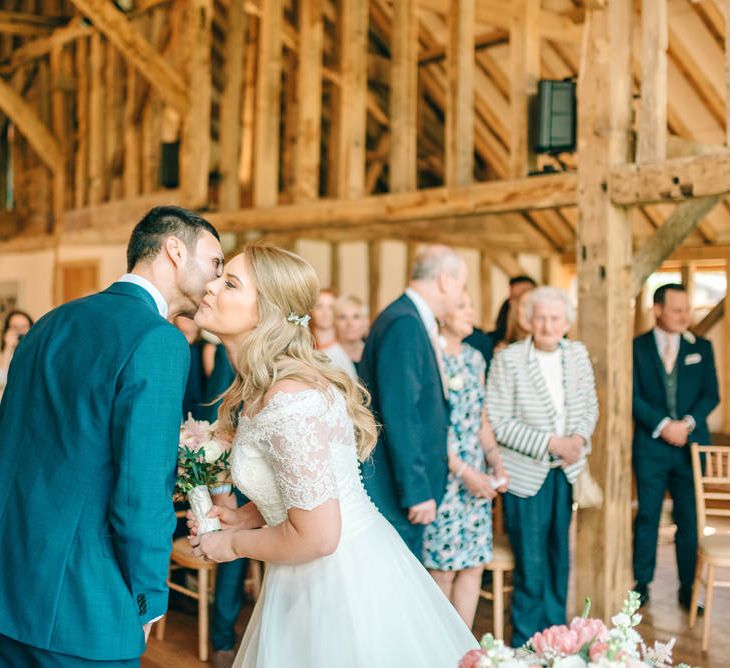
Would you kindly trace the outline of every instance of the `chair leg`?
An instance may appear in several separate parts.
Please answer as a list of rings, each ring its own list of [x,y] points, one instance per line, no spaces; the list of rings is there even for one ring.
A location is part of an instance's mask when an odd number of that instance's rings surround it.
[[[252,589],[252,594],[254,601],[257,601],[260,595],[262,583],[262,569],[261,562],[257,560],[249,560],[249,567],[251,571]]]
[[[504,632],[504,571],[496,568],[493,572],[493,628],[495,638],[502,640]]]
[[[699,590],[701,582],[703,569],[702,553],[698,551],[697,561],[695,575],[693,585],[690,605],[689,620],[688,626],[691,630],[695,625],[697,617],[697,607],[699,595]]]
[[[155,631],[155,636],[158,641],[164,640],[166,620],[167,615],[165,615],[154,625],[156,626]]]
[[[703,623],[702,646],[702,651],[707,652],[709,645],[709,638],[714,589],[715,569],[715,565],[709,562],[706,586],[706,597]]]
[[[209,581],[209,574],[207,569],[198,569],[198,628],[199,658],[201,662],[207,662],[208,656],[208,637]]]

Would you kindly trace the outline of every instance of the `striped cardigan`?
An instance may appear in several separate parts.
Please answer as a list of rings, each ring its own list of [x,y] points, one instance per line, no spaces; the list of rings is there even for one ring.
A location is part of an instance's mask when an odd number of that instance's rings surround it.
[[[549,439],[555,434],[557,415],[535,353],[532,337],[506,347],[492,361],[487,383],[486,402],[488,417],[499,445],[504,465],[510,477],[509,492],[523,498],[533,496],[540,488],[555,462],[548,451]],[[581,342],[562,340],[559,344],[563,351],[562,359],[564,392],[566,407],[566,435],[579,434],[586,442],[583,455],[579,461],[565,468],[565,474],[572,485],[584,466],[586,456],[590,451],[590,439],[598,418],[598,406],[593,371],[586,348]]]

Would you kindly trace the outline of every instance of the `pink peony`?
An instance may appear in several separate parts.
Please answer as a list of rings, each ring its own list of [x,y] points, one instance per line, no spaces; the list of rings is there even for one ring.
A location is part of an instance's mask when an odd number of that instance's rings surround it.
[[[592,662],[598,662],[601,658],[605,657],[608,650],[609,646],[607,642],[596,642],[590,649],[589,653],[589,657]]]
[[[570,656],[578,653],[582,646],[579,642],[578,633],[564,625],[556,625],[536,634],[530,639],[530,643],[535,651],[540,657],[545,658],[549,656]]]
[[[487,656],[486,652],[482,649],[472,649],[463,656],[458,665],[458,668],[479,668],[482,658],[486,658]]]
[[[576,617],[570,622],[570,629],[577,634],[579,649],[587,645],[589,645],[597,641],[603,641],[607,639],[608,631],[604,623],[600,620],[590,618]]]

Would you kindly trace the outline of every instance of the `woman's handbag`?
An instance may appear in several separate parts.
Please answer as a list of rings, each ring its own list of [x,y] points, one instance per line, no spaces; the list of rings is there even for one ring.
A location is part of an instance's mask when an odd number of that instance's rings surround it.
[[[601,487],[591,475],[588,462],[586,461],[585,465],[576,480],[573,486],[573,500],[579,509],[594,508],[600,508],[603,503],[603,493]]]

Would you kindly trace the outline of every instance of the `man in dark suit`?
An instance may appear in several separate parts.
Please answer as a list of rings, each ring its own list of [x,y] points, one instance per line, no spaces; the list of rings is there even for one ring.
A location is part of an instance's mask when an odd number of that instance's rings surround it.
[[[432,246],[420,253],[414,263],[409,286],[405,294],[387,307],[374,322],[364,350],[361,365],[361,376],[372,395],[372,408],[382,428],[378,443],[371,458],[363,464],[364,484],[374,503],[397,530],[416,556],[421,560],[424,525],[434,521],[437,505],[444,495],[447,473],[447,437],[450,413],[443,373],[443,359],[438,340],[438,320],[443,318],[456,307],[464,292],[467,272],[465,262],[452,250],[443,246]]]
[[[687,292],[681,284],[668,284],[657,289],[654,295],[655,328],[635,339],[633,347],[633,415],[635,422],[633,445],[633,466],[637,482],[638,510],[634,525],[633,565],[637,591],[645,604],[649,597],[648,586],[654,576],[658,529],[664,495],[668,489],[673,501],[673,514],[677,529],[675,540],[677,562],[680,585],[678,598],[682,608],[689,609],[697,554],[697,524],[692,470],[688,445],[693,442],[709,444],[711,440],[706,418],[719,402],[718,385],[711,342],[687,332],[690,322],[690,306]]]
[[[135,228],[128,246],[128,273],[103,292],[63,305],[44,316],[21,342],[10,368],[7,391],[0,406],[0,568],[0,666],[138,667],[151,623],[165,613],[168,599],[167,578],[175,517],[172,500],[176,469],[181,405],[189,364],[189,347],[183,335],[166,320],[180,313],[193,315],[208,283],[221,273],[223,258],[217,232],[208,222],[179,207],[158,207],[149,212]]]

